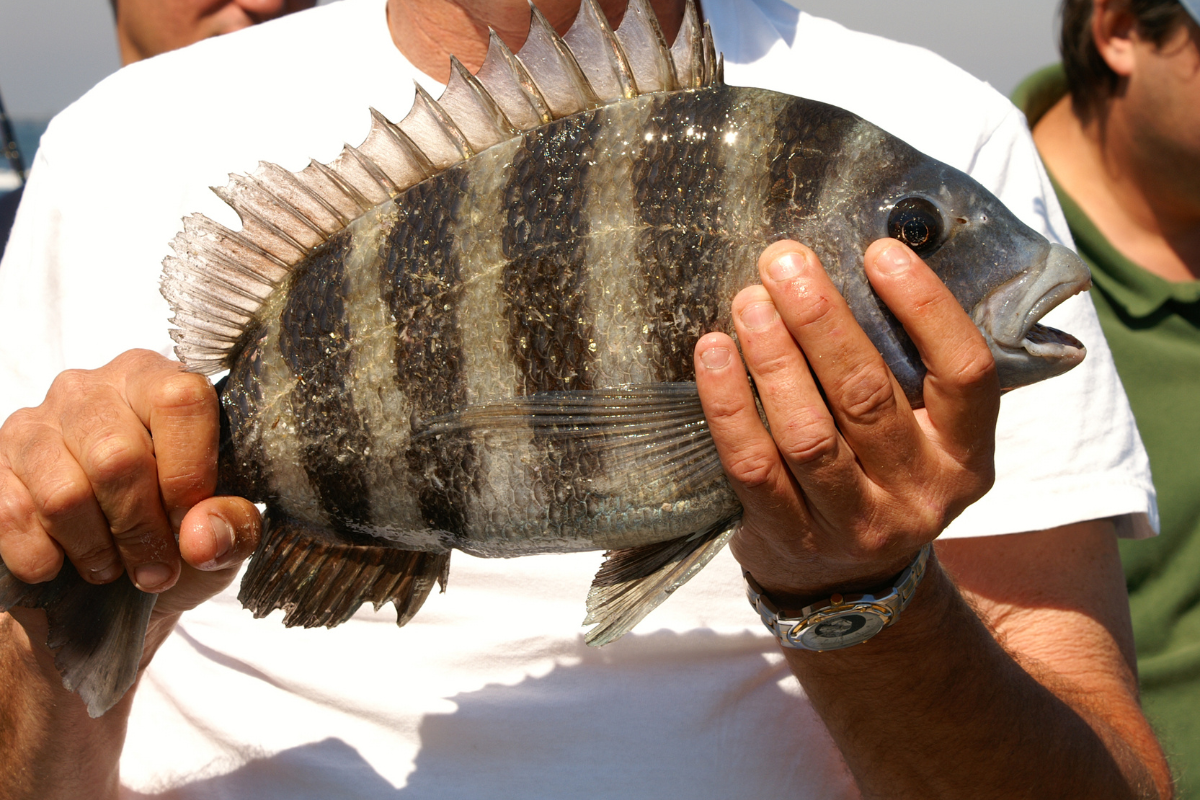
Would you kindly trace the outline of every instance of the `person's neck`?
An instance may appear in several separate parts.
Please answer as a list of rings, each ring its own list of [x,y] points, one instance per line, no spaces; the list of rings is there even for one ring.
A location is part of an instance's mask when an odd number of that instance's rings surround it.
[[[1200,155],[1180,160],[1148,144],[1129,123],[1118,98],[1110,100],[1103,112],[1084,123],[1075,112],[1067,95],[1038,120],[1033,132],[1035,143],[1054,178],[1118,251],[1150,272],[1172,281],[1200,280]]]
[[[488,27],[494,29],[509,48],[516,52],[524,42],[529,28],[530,11],[527,0],[388,0],[387,6],[389,27],[393,41],[404,56],[422,72],[444,83],[450,76],[450,56],[454,55],[472,72],[477,71],[485,58],[489,40]],[[566,32],[576,16],[581,0],[537,0],[537,6],[560,35]],[[672,41],[681,24],[685,5],[683,0],[650,0],[668,42]],[[598,0],[610,24],[614,29],[623,15],[628,0]]]

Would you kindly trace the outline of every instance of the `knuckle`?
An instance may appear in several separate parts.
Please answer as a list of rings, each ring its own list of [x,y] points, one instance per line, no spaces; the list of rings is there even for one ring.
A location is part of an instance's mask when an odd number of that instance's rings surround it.
[[[16,557],[6,556],[5,565],[16,578],[27,584],[37,584],[46,582],[55,578],[62,566],[63,560],[62,554],[54,547],[47,548],[37,548]]]
[[[823,414],[818,414],[814,409],[790,419],[779,436],[778,443],[781,452],[789,463],[800,465],[807,465],[822,462],[837,453],[837,431],[831,419]]]
[[[96,572],[110,566],[118,560],[117,555],[110,541],[103,539],[97,539],[76,550],[71,551],[72,562],[83,572]]]
[[[121,432],[107,432],[97,437],[87,448],[84,459],[89,473],[101,484],[115,484],[125,482],[154,467],[149,445],[144,436],[134,436]]]
[[[996,367],[994,357],[985,344],[981,346],[969,348],[956,372],[958,382],[967,387],[981,387],[996,381]]]
[[[792,327],[803,328],[822,326],[833,318],[834,314],[838,307],[828,295],[803,282],[798,282],[792,289],[795,302],[787,303],[791,312],[790,317],[793,323]]]
[[[876,365],[872,364],[858,368],[842,385],[839,393],[842,412],[849,421],[861,425],[870,425],[880,420],[894,411],[896,407],[896,399],[894,390],[885,372]]]
[[[178,550],[173,536],[144,523],[140,523],[125,530],[113,530],[113,538],[126,563],[133,565],[155,562],[168,562],[178,557]]]
[[[85,481],[64,477],[58,480],[50,480],[29,488],[35,507],[49,520],[61,520],[75,517],[88,506],[94,497],[92,487]]]
[[[35,510],[30,501],[29,495],[23,492],[0,489],[0,532],[24,529],[33,521]]]
[[[773,454],[763,453],[756,449],[751,449],[731,455],[726,466],[726,470],[731,479],[750,489],[758,488],[769,483],[774,472],[776,460]]]
[[[738,396],[718,395],[707,398],[704,408],[705,416],[709,423],[710,427],[719,427],[728,422],[735,422],[747,412],[749,407],[745,400]],[[757,409],[754,412],[757,417]]]
[[[785,374],[796,364],[795,358],[786,353],[777,353],[759,357],[754,357],[758,355],[748,351],[748,357],[752,359],[752,368],[758,379],[766,379]]]
[[[207,469],[207,465],[197,465],[196,467],[174,475],[160,475],[159,480],[160,489],[165,497],[178,498],[196,498],[197,501],[211,494],[213,488]]]
[[[58,374],[53,380],[47,398],[56,397],[73,398],[91,391],[95,382],[95,377],[93,373],[85,370],[71,369]]]
[[[5,421],[0,429],[0,435],[6,440],[26,438],[42,424],[42,413],[40,408],[22,408],[13,412]]]
[[[186,412],[195,409],[206,409],[210,406],[215,406],[216,400],[215,388],[201,375],[180,371],[170,374],[157,383],[152,392],[151,401],[156,408],[180,412]]]

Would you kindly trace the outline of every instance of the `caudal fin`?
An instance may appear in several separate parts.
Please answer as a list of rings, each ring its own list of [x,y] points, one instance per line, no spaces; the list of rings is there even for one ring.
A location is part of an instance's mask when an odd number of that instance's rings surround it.
[[[0,612],[16,607],[45,609],[48,623],[47,646],[55,651],[55,662],[66,688],[79,694],[92,718],[101,716],[120,700],[134,683],[143,650],[148,621],[157,595],[142,593],[125,577],[105,585],[91,585],[80,577],[70,562],[66,561],[55,580],[46,583],[30,585],[19,581],[0,562]]]

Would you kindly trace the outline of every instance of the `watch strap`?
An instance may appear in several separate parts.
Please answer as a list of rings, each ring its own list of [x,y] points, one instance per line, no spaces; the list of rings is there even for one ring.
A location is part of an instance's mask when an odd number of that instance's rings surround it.
[[[782,646],[794,649],[817,651],[840,649],[862,643],[896,622],[900,614],[909,604],[925,573],[933,544],[926,543],[911,562],[897,577],[891,586],[878,593],[848,594],[834,594],[828,599],[813,603],[796,612],[781,609],[769,597],[748,572],[743,572],[747,587],[747,597],[767,628],[778,638]]]

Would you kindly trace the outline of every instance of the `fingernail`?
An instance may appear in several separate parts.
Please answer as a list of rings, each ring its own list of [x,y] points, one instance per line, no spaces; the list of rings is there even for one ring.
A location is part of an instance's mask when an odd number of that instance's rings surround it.
[[[712,370],[723,369],[730,363],[731,359],[730,351],[726,348],[722,347],[713,347],[701,353],[701,361],[706,368]]]
[[[911,252],[905,247],[897,243],[888,245],[877,255],[876,266],[880,271],[891,274],[900,272],[908,268],[911,263]]]
[[[767,327],[775,322],[778,316],[773,303],[764,301],[752,304],[744,309],[740,315],[743,323],[749,330],[758,330]]]
[[[234,549],[235,541],[234,530],[226,519],[210,514],[209,521],[212,533],[215,555],[211,563],[215,565],[221,564]]]
[[[157,562],[138,566],[134,573],[135,584],[143,591],[150,592],[160,588],[170,580],[173,574],[171,569],[164,563]]]
[[[792,278],[799,274],[804,265],[801,256],[796,253],[786,253],[768,264],[767,269],[768,274],[774,281],[784,281]]]
[[[169,516],[169,520],[171,525],[175,531],[179,530],[186,515],[189,509],[183,508],[179,508],[172,511]]]
[[[123,566],[119,563],[113,563],[108,566],[93,570],[90,570],[90,576],[95,582],[106,583],[113,581],[123,573]]]

